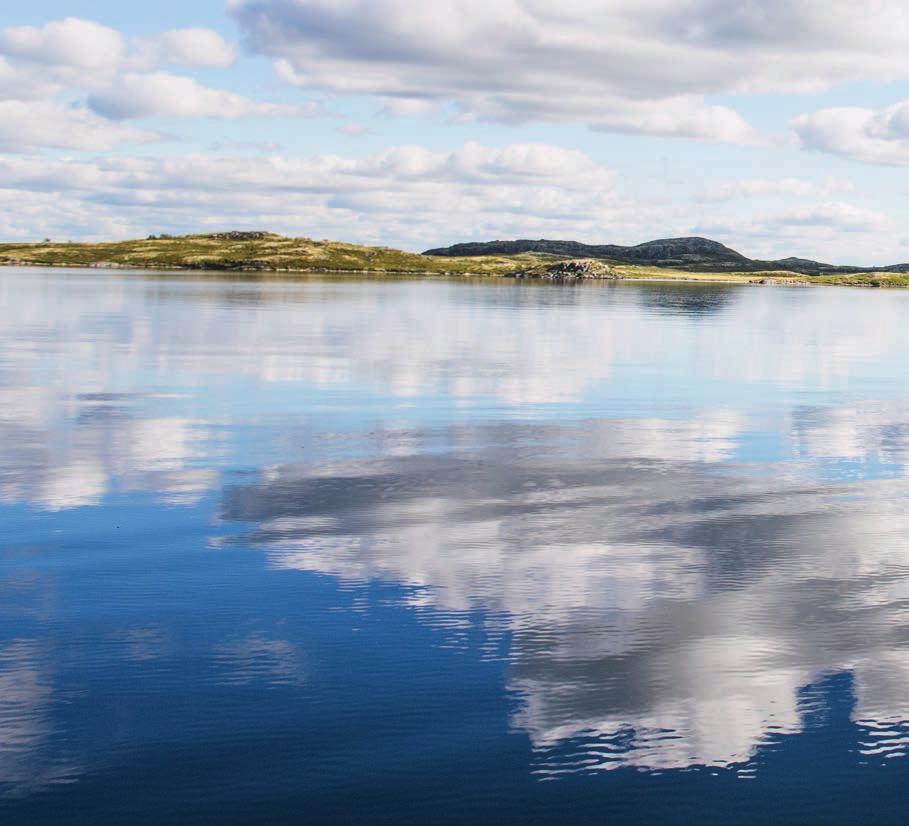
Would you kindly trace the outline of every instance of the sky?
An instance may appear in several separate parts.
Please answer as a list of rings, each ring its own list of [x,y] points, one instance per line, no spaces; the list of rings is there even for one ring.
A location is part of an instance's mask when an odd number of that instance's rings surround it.
[[[656,238],[703,235],[757,258],[806,257],[837,263],[880,265],[909,261],[909,231],[904,204],[909,187],[909,11],[900,0],[523,0],[192,0],[138,4],[100,0],[37,0],[4,10],[0,31],[0,240],[103,240],[231,229],[253,229],[417,250],[471,240],[542,238],[633,244]]]

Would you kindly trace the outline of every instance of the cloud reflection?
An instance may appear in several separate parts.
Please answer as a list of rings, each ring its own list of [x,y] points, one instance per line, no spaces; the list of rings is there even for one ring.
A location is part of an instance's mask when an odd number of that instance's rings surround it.
[[[45,658],[37,642],[30,639],[16,639],[0,645],[0,797],[32,793],[55,783],[63,782],[75,775],[75,768],[45,748],[53,733],[50,710],[54,698],[51,682],[43,667]]]
[[[830,405],[828,399],[859,378],[871,385],[903,366],[892,362],[909,344],[902,296],[863,294],[860,302],[842,290],[780,291],[698,285],[599,285],[569,289],[497,283],[388,281],[230,282],[83,274],[52,277],[33,271],[3,273],[0,302],[17,310],[0,317],[0,502],[24,502],[47,511],[98,505],[115,491],[149,491],[166,504],[192,503],[222,483],[217,461],[226,449],[217,436],[271,416],[291,429],[303,426],[324,436],[372,400],[381,433],[394,431],[403,451],[402,428],[422,424],[422,416],[528,419],[638,416],[635,456],[706,461],[728,460],[738,448],[745,413],[769,404],[763,428],[781,432],[785,447],[807,461],[836,458],[906,464],[905,404],[898,400]]]
[[[521,699],[511,724],[529,735],[546,773],[627,765],[655,768],[743,763],[772,738],[802,730],[799,688],[827,673],[854,674],[855,712],[868,756],[902,753],[909,701],[909,660],[902,633],[909,589],[905,507],[909,410],[895,381],[909,340],[902,296],[827,290],[746,290],[660,285],[560,289],[535,285],[405,282],[232,283],[87,275],[51,277],[30,272],[0,279],[4,312],[0,323],[0,500],[49,511],[102,506],[118,491],[140,492],[159,504],[190,504],[225,485],[225,467],[254,479],[223,490],[223,518],[257,525],[251,536],[275,568],[317,571],[354,583],[381,580],[410,587],[405,604],[454,630],[477,608],[510,634],[508,687]],[[22,756],[40,740],[48,694],[29,648],[7,640],[10,710],[0,723],[13,747],[8,776],[24,778]],[[219,680],[228,685],[276,685],[302,678],[291,643],[253,636],[227,643],[212,654]],[[121,643],[137,660],[153,659],[162,645],[155,634],[136,633]],[[25,718],[38,727],[29,733],[15,727]]]
[[[909,587],[909,548],[905,541],[905,481],[835,486],[805,483],[797,473],[754,474],[728,464],[729,447],[745,421],[732,415],[684,423],[600,421],[552,427],[543,443],[533,425],[459,430],[456,448],[433,455],[369,457],[321,466],[293,465],[270,469],[267,478],[225,492],[224,517],[258,524],[250,540],[264,548],[273,567],[326,573],[353,584],[379,579],[419,589],[419,605],[441,614],[478,610],[505,618],[510,631],[509,688],[522,699],[511,723],[531,736],[542,773],[633,766],[655,769],[747,763],[772,738],[802,730],[799,689],[826,674],[850,670],[855,676],[855,719],[891,754],[905,738],[874,736],[876,730],[899,731],[909,716],[909,680],[900,679],[909,658],[901,633]]]

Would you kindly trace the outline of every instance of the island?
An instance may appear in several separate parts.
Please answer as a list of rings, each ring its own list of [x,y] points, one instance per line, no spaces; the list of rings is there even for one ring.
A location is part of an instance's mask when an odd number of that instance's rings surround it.
[[[416,253],[389,248],[284,236],[264,231],[231,231],[176,236],[155,235],[139,240],[97,243],[58,242],[0,243],[0,266],[78,267],[231,273],[260,278],[275,274],[337,274],[503,277],[562,282],[597,280],[673,280],[792,285],[818,284],[875,287],[909,287],[909,264],[871,268],[836,266],[796,257],[770,261],[751,259],[717,242],[702,238],[663,239],[634,246],[580,244],[572,241],[526,240],[460,244]]]

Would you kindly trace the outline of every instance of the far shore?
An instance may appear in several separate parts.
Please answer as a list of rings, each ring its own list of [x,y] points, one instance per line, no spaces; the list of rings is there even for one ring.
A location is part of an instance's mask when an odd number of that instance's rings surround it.
[[[189,273],[199,276],[266,279],[270,277],[315,276],[514,278],[554,281],[645,281],[792,286],[841,286],[883,288],[909,288],[909,274],[900,272],[869,272],[813,275],[784,271],[761,272],[703,271],[622,263],[607,260],[595,261],[597,276],[572,278],[547,275],[574,267],[566,257],[535,253],[465,257],[448,257],[410,253],[399,250],[301,238],[287,238],[266,233],[217,233],[208,235],[151,238],[133,241],[100,243],[54,243],[0,244],[0,267],[42,267]]]

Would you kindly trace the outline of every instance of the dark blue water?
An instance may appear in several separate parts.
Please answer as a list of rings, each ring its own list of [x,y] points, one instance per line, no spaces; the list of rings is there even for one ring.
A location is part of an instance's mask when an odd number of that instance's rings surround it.
[[[665,284],[551,285],[440,281],[254,282],[33,270],[0,272],[0,822],[16,824],[657,823],[903,823],[909,771],[909,292]]]

